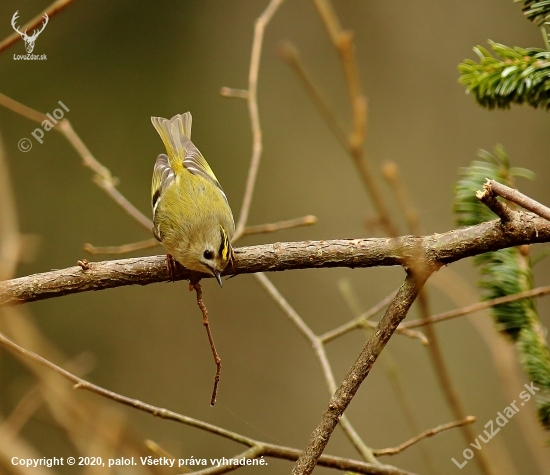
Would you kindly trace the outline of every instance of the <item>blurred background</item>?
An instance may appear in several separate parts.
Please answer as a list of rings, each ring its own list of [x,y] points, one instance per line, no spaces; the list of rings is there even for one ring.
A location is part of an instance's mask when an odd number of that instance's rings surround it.
[[[246,89],[254,22],[267,5],[267,0],[109,1],[76,1],[51,19],[37,41],[33,54],[47,54],[47,61],[13,60],[26,51],[21,40],[0,54],[0,92],[40,112],[52,112],[61,100],[70,110],[65,116],[95,157],[120,180],[119,190],[146,215],[150,216],[150,183],[154,160],[164,149],[149,116],[169,117],[190,110],[193,115],[193,140],[209,162],[223,186],[237,219],[251,155],[251,130],[246,101],[220,97],[221,86]],[[303,449],[330,397],[311,347],[250,275],[227,280],[221,290],[213,279],[203,282],[204,297],[223,368],[217,405],[209,407],[214,365],[195,299],[185,282],[111,289],[36,302],[0,312],[0,328],[18,341],[102,387],[267,442]],[[457,82],[457,65],[466,58],[476,58],[471,48],[490,39],[510,46],[543,47],[540,30],[523,18],[520,5],[496,0],[451,2],[334,0],[333,5],[344,29],[354,30],[359,73],[368,102],[367,154],[402,234],[407,232],[396,202],[379,169],[387,159],[396,162],[420,217],[422,235],[453,230],[452,190],[460,169],[476,158],[477,149],[490,150],[503,143],[514,165],[532,169],[536,181],[519,180],[518,188],[543,203],[550,203],[548,112],[521,106],[505,111],[484,111]],[[346,131],[351,129],[351,110],[342,66],[311,1],[285,1],[265,31],[257,95],[265,144],[249,224],[262,224],[313,214],[319,219],[315,226],[243,238],[238,246],[283,241],[384,236],[381,230],[366,226],[375,213],[351,160],[322,119],[293,70],[276,52],[282,40],[291,40]],[[72,388],[50,373],[0,350],[0,422],[5,421],[0,473],[27,473],[9,463],[9,454],[30,453],[37,457],[125,456],[131,446],[146,456],[143,440],[153,440],[176,458],[214,458],[235,456],[245,448],[206,432],[157,418]],[[73,266],[79,259],[104,260],[119,256],[89,256],[82,245],[119,245],[151,238],[150,234],[121,210],[92,180],[92,175],[63,136],[50,130],[39,145],[30,135],[38,124],[0,107],[0,124],[19,223],[27,245],[17,276]],[[395,335],[346,413],[364,441],[373,448],[394,447],[414,435],[399,399],[406,398],[420,431],[454,420],[436,379],[426,348],[417,340]],[[404,276],[401,268],[298,270],[267,276],[317,335],[332,329],[375,305],[400,285]],[[476,416],[475,434],[516,398],[527,380],[519,368],[520,385],[503,386],[493,348],[505,339],[490,330],[491,318],[481,313],[437,325],[444,358],[467,414]],[[550,474],[545,433],[536,425],[534,404],[528,403],[520,414],[533,428],[528,442],[517,420],[512,420],[482,451],[499,474]],[[380,461],[417,473],[457,473],[466,443],[457,428]],[[428,287],[433,314],[477,300],[473,286],[478,278],[469,260],[450,266],[463,280],[446,278],[444,268]],[[358,330],[326,345],[338,383],[356,358],[368,335]],[[49,2],[3,0],[0,4],[0,39],[12,34],[11,17],[19,9],[21,26],[48,7]],[[325,452],[346,457],[360,457],[337,428]],[[241,468],[238,473],[282,474],[291,472],[291,462],[270,459],[267,468]],[[536,268],[536,286],[549,284],[548,264],[544,262]],[[42,473],[88,473],[80,467],[59,467]],[[351,310],[340,288],[345,287],[355,295],[357,309]],[[23,136],[33,140],[33,149],[23,154],[17,144]],[[482,474],[474,459],[459,473]],[[548,325],[548,302],[539,301],[543,323]],[[396,393],[390,375],[396,374],[403,393]],[[111,473],[150,473],[140,467]],[[163,254],[159,246],[142,254]],[[337,473],[320,467],[315,473]],[[409,318],[419,317],[415,306]]]

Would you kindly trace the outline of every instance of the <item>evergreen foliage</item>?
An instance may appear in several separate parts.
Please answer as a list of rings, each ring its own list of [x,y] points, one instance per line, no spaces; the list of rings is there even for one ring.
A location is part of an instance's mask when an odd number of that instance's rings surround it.
[[[523,8],[524,14],[528,20],[535,22],[539,26],[547,22],[550,22],[550,0],[514,0],[516,3],[521,2],[524,4]]]
[[[534,298],[527,298],[493,307],[492,311],[497,330],[506,335],[516,343],[522,365],[529,378],[540,391],[537,398],[539,419],[544,427],[550,431],[550,352],[546,343],[546,333],[540,323]],[[497,218],[494,214],[475,197],[475,192],[481,189],[487,178],[495,180],[510,187],[514,187],[513,176],[533,177],[532,172],[524,169],[510,167],[509,160],[503,147],[497,145],[494,155],[482,150],[479,155],[481,160],[473,162],[470,167],[462,169],[460,179],[455,188],[455,202],[454,207],[458,225],[469,226]],[[490,299],[522,292],[533,288],[532,268],[529,256],[529,249],[525,247],[516,247],[476,256],[473,261],[479,269],[481,279],[479,284],[485,291],[483,298]]]
[[[534,48],[523,49],[519,47],[511,48],[507,46],[489,41],[492,49],[500,58],[494,56],[487,50],[479,45],[473,49],[480,58],[479,63],[468,59],[458,66],[460,74],[459,82],[465,86],[468,92],[474,95],[476,100],[480,105],[489,109],[498,108],[508,109],[512,104],[521,104],[526,103],[535,108],[550,108],[550,51]]]

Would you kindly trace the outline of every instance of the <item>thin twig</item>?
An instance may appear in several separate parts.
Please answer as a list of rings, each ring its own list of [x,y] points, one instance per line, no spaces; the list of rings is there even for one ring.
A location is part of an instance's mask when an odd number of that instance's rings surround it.
[[[540,297],[550,294],[550,286],[544,286],[533,289],[477,303],[457,309],[445,312],[431,316],[427,319],[418,319],[407,322],[400,325],[401,328],[406,329],[414,328],[423,326],[429,323],[436,323],[476,312],[492,307],[503,304],[508,303],[526,298]]]
[[[408,394],[401,377],[399,369],[387,349],[381,354],[381,363],[386,372],[388,379],[399,405],[402,409],[404,419],[412,434],[417,434],[422,432],[416,416],[416,403],[412,403],[410,394]],[[418,449],[423,460],[427,468],[427,475],[435,475],[437,472],[434,466],[432,451],[422,443]]]
[[[294,70],[321,115],[329,127],[344,149],[349,150],[349,143],[347,135],[345,131],[336,118],[332,110],[328,104],[320,89],[315,83],[305,68],[301,60],[297,47],[289,41],[281,43],[278,50],[280,55]]]
[[[249,96],[248,90],[230,88],[228,87],[222,87],[220,91],[220,95],[223,97],[230,98],[244,99],[247,100]]]
[[[299,227],[313,225],[317,223],[317,218],[312,215],[308,215],[302,217],[284,221],[280,221],[275,223],[269,223],[245,227],[240,236],[241,237],[249,235],[273,233],[279,231]]]
[[[44,13],[46,13],[50,18],[73,2],[73,0],[57,0],[50,5],[44,12],[39,14],[22,27],[20,29],[24,31],[30,30],[36,27],[41,24],[44,19]],[[0,43],[0,53],[16,42],[21,39],[21,35],[17,32],[14,32],[2,41]]]
[[[468,416],[462,420],[438,426],[434,428],[427,430],[405,442],[396,447],[383,449],[377,449],[373,452],[378,456],[389,455],[395,455],[400,453],[409,447],[426,438],[433,436],[450,429],[471,424],[477,420],[474,416]]]
[[[319,338],[325,343],[329,342],[355,329],[360,328],[363,320],[368,321],[386,307],[394,298],[397,292],[397,290],[387,296],[373,307],[349,322],[346,323],[321,335]]]
[[[392,237],[398,236],[398,231],[393,223],[386,203],[377,182],[374,178],[369,161],[366,156],[364,148],[366,136],[367,114],[367,100],[362,93],[355,56],[355,48],[352,32],[343,30],[329,0],[313,0],[330,38],[339,55],[345,75],[348,88],[353,120],[353,129],[348,138],[349,152],[369,194],[378,215],[378,220],[388,235]]]
[[[265,29],[284,0],[270,0],[270,2],[265,10],[255,22],[254,35],[250,64],[247,93],[246,98],[248,104],[252,133],[252,156],[247,179],[243,201],[235,232],[234,241],[241,237],[246,226],[250,209],[263,147],[262,136],[257,99],[257,90],[259,70],[263,41]]]
[[[458,420],[463,420],[467,417],[465,409],[460,399],[458,391],[451,378],[435,328],[433,324],[427,323],[425,327],[426,333],[430,342],[428,346],[428,350],[433,367],[438,381],[442,391],[453,414]],[[479,453],[475,460],[481,472],[487,475],[492,475],[494,472],[485,453]],[[420,313],[423,319],[428,320],[430,313],[427,296],[426,292],[421,292],[418,299],[420,308]],[[475,443],[476,436],[470,425],[461,425],[461,432],[464,439],[467,444]]]
[[[466,413],[459,397],[458,392],[454,385],[447,367],[436,330],[431,323],[426,323],[425,330],[429,341],[428,352],[440,387],[456,419],[463,421],[466,417]],[[384,175],[396,197],[406,220],[408,231],[414,234],[420,234],[418,214],[413,206],[405,185],[400,179],[397,164],[387,161],[383,168]],[[429,319],[430,313],[429,296],[426,288],[422,288],[417,300],[421,317],[426,321]],[[484,453],[475,459],[482,472],[489,475],[493,472]],[[475,434],[470,426],[462,425],[462,433],[467,444],[475,442]]]
[[[400,176],[398,167],[396,163],[390,160],[385,162],[382,166],[383,174],[390,186],[397,199],[397,201],[405,218],[409,232],[413,234],[420,234],[418,210],[414,207],[406,186]]]
[[[483,203],[500,218],[503,223],[508,221],[510,219],[512,211],[505,203],[497,199],[497,194],[493,192],[491,188],[484,184],[484,191],[476,191],[476,198],[480,200]]]
[[[74,389],[83,389],[160,418],[177,422],[196,428],[250,447],[261,446],[263,455],[288,460],[297,460],[301,452],[297,449],[261,442],[242,435],[205,422],[133,399],[108,390],[93,384],[58,366],[46,359],[18,345],[0,333],[0,344],[15,354],[23,356],[42,366],[46,367],[70,381],[74,383]],[[349,459],[327,455],[323,455],[318,462],[319,466],[348,470],[367,475],[414,475],[409,472],[387,465],[378,466]]]
[[[62,134],[78,153],[82,159],[82,164],[94,172],[94,182],[101,188],[128,214],[149,231],[152,229],[152,221],[144,215],[131,203],[124,197],[116,187],[118,181],[105,166],[96,160],[84,143],[76,133],[67,118],[63,118],[53,129]],[[0,105],[1,105],[29,119],[39,123],[49,119],[46,115],[22,104],[0,93]]]
[[[138,250],[149,249],[157,246],[161,244],[154,238],[146,240],[128,244],[117,246],[106,246],[102,247],[93,245],[89,243],[84,243],[84,250],[91,254],[122,254],[132,252]]]
[[[487,181],[483,188],[491,190],[494,193],[548,220],[550,220],[550,209],[533,199],[514,189],[492,180],[487,179]]]
[[[216,350],[214,341],[211,332],[208,317],[208,312],[202,298],[202,289],[199,282],[190,282],[189,287],[190,291],[195,290],[197,295],[197,303],[203,315],[203,324],[206,330],[217,370],[214,379],[214,384],[211,398],[210,405],[214,406],[217,394],[221,371],[221,359]]]
[[[333,394],[336,389],[336,382],[334,376],[323,342],[310,328],[300,316],[282,295],[265,274],[259,273],[254,275],[262,287],[297,328],[305,338],[312,346],[320,364],[323,375],[330,394]],[[379,463],[373,455],[371,448],[366,445],[360,437],[345,415],[343,415],[340,422],[343,431],[350,441],[366,461],[375,464]]]
[[[254,459],[261,455],[262,447],[258,446],[254,446],[239,454],[230,459],[236,459],[237,463],[229,463],[225,465],[215,466],[205,469],[193,472],[194,475],[219,475],[227,473],[236,470],[242,466],[237,460],[244,459]]]
[[[12,188],[6,152],[2,138],[0,135],[0,281],[11,278],[15,274],[21,254],[22,246],[21,233],[20,235],[14,194]]]
[[[292,475],[309,475],[315,467],[316,463],[329,441],[331,435],[338,422],[362,383],[368,375],[374,363],[393,334],[398,325],[405,317],[409,309],[429,276],[430,271],[426,269],[420,272],[409,272],[406,279],[388,308],[376,331],[366,344],[361,353],[332,397],[328,406],[324,413],[321,421],[312,434],[309,442],[292,471]]]
[[[362,328],[365,329],[376,329],[378,322],[369,320],[361,316],[360,316],[344,324],[337,328],[326,333],[320,337],[324,342],[333,340],[353,330]],[[423,333],[419,332],[413,332],[407,329],[398,327],[395,332],[407,337],[420,340],[423,345],[428,345],[429,341]],[[325,337],[328,340],[324,341]]]
[[[319,338],[323,343],[327,343],[351,331],[361,328],[368,328],[373,329],[377,327],[378,323],[370,320],[370,319],[388,305],[394,297],[397,291],[389,295],[371,309],[352,320],[338,327],[323,334]],[[395,332],[411,338],[420,340],[425,345],[429,344],[429,342],[425,335],[420,332],[409,332],[399,326]]]
[[[12,411],[0,425],[0,432],[5,431],[9,432],[13,436],[19,433],[23,428],[35,412],[39,409],[43,402],[43,398],[41,392],[41,388],[39,384],[35,384],[25,395],[20,398],[17,404]]]

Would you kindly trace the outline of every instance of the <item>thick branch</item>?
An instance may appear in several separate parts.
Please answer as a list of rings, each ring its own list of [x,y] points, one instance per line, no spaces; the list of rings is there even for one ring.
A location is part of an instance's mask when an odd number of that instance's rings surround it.
[[[332,397],[323,415],[320,423],[311,435],[310,440],[293,469],[292,475],[309,475],[313,470],[318,460],[325,448],[336,425],[353,398],[362,383],[368,375],[372,367],[399,324],[406,316],[408,311],[430,274],[430,269],[426,268],[416,272],[410,272],[405,281],[388,307],[384,316],[380,322],[377,329],[367,342],[361,353]]]
[[[498,219],[471,227],[423,237],[415,236],[406,236],[399,238],[376,238],[276,243],[235,249],[235,264],[225,270],[224,275],[235,275],[260,272],[269,272],[313,268],[342,267],[358,268],[367,267],[405,265],[422,257],[431,266],[445,265],[472,256],[508,247],[550,241],[550,222],[529,212],[514,211],[507,222],[503,223]],[[90,263],[87,269],[73,267],[0,282],[0,305],[13,305],[75,293],[132,285],[144,285],[171,280],[166,264],[166,256],[145,257]],[[175,272],[175,280],[196,279],[212,277],[181,268]]]

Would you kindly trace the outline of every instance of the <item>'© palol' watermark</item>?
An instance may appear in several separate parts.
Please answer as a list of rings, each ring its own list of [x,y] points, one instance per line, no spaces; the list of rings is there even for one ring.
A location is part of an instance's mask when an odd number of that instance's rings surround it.
[[[38,127],[30,134],[42,145],[45,132],[49,131],[57,124],[59,120],[63,119],[65,112],[69,112],[70,110],[62,101],[57,101],[61,108],[57,108],[51,113],[45,115],[49,118],[41,122],[41,127]],[[32,141],[28,138],[21,138],[18,143],[18,148],[23,152],[28,152],[32,147]]]
[[[489,420],[484,426],[487,430],[483,430],[484,437],[481,433],[477,436],[474,443],[470,443],[470,446],[478,450],[482,449],[481,441],[486,445],[509,421],[520,409],[516,404],[516,399],[512,403],[497,413],[495,420]],[[530,384],[525,384],[526,391],[522,391],[519,395],[522,401],[519,405],[524,406],[540,388],[536,387],[532,381]],[[467,447],[462,454],[464,459],[461,463],[454,458],[450,459],[458,468],[462,469],[474,455],[474,451]]]

